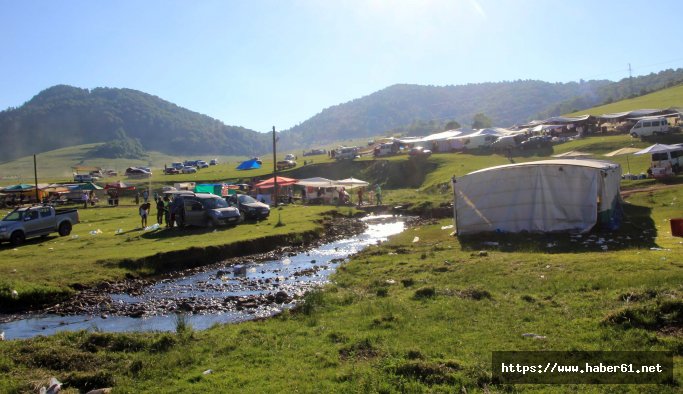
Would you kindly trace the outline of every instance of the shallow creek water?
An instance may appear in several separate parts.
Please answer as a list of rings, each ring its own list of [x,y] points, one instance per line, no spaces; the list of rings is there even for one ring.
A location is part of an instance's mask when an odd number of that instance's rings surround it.
[[[5,332],[6,339],[28,338],[40,335],[49,335],[66,330],[95,330],[107,332],[156,331],[175,331],[179,312],[183,314],[186,322],[196,329],[206,329],[215,324],[230,323],[271,316],[293,305],[305,292],[328,282],[328,277],[350,256],[371,245],[384,241],[390,236],[402,232],[405,226],[403,218],[388,216],[364,217],[368,225],[367,229],[359,235],[329,243],[295,255],[258,263],[249,263],[247,257],[244,264],[234,265],[212,266],[212,269],[175,279],[164,279],[146,288],[140,295],[110,294],[108,303],[115,304],[117,310],[145,309],[145,313],[138,317],[131,317],[130,313],[118,315],[93,309],[91,314],[68,315],[46,314],[27,314],[16,320],[0,324],[0,332]]]

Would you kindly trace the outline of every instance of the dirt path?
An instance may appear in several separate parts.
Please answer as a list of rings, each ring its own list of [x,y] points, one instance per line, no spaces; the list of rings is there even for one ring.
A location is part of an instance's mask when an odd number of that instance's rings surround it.
[[[664,184],[656,184],[658,185],[653,185],[641,188],[636,189],[632,189],[621,191],[621,197],[624,199],[629,197],[634,194],[638,193],[651,192],[660,190],[671,189],[679,187],[683,187],[683,185],[677,184],[670,185]]]

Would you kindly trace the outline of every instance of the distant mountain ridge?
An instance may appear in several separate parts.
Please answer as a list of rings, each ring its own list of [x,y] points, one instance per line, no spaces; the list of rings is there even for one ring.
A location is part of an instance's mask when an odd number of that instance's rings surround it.
[[[534,80],[521,80],[509,82],[485,83],[451,86],[395,85],[361,98],[328,108],[306,121],[284,132],[283,145],[295,147],[382,135],[388,132],[408,130],[414,134],[433,132],[424,128],[438,128],[452,119],[468,127],[476,113],[483,113],[492,119],[494,125],[504,127],[562,114],[663,89],[683,82],[683,69],[664,71],[630,79],[626,78],[618,82],[599,80],[562,83],[552,83]],[[418,127],[409,127],[414,123]]]
[[[534,119],[542,119],[640,95],[683,83],[683,69],[663,71],[617,82],[603,80],[557,83],[529,80],[449,86],[432,86],[397,84],[360,98],[322,110],[319,114],[288,130],[281,132],[278,146],[281,150],[305,148],[393,133],[425,134],[441,129],[450,120],[469,127],[475,114],[483,113],[492,120],[494,126],[508,126]],[[175,155],[260,155],[271,151],[271,136],[241,127],[228,126],[218,120],[180,107],[153,95],[130,89],[106,88],[85,89],[64,85],[57,85],[42,91],[22,106],[0,111],[0,160],[7,161],[23,156],[75,145],[116,140],[120,136],[139,141],[144,149]]]
[[[138,139],[145,149],[174,154],[225,154],[246,155],[263,153],[270,149],[266,135],[242,127],[228,126],[217,120],[183,108],[152,95],[131,89],[97,88],[90,90],[64,85],[56,85],[41,92],[19,108],[13,108],[0,112],[0,154],[4,161],[35,153],[81,144],[110,141],[123,131],[128,137]]]

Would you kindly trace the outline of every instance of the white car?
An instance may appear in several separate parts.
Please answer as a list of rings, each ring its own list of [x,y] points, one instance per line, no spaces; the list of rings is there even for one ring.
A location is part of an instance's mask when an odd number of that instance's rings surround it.
[[[186,174],[198,173],[197,172],[197,168],[196,168],[192,166],[185,166],[181,169],[181,173]]]

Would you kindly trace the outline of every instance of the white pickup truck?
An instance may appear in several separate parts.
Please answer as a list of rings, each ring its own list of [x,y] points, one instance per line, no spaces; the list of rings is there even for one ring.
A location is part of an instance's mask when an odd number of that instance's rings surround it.
[[[26,239],[39,236],[44,237],[55,231],[61,236],[69,235],[74,225],[79,223],[79,217],[77,209],[56,210],[51,206],[32,206],[30,207],[20,207],[15,209],[5,216],[0,223],[0,242],[9,242],[13,245],[18,245],[24,242]]]

